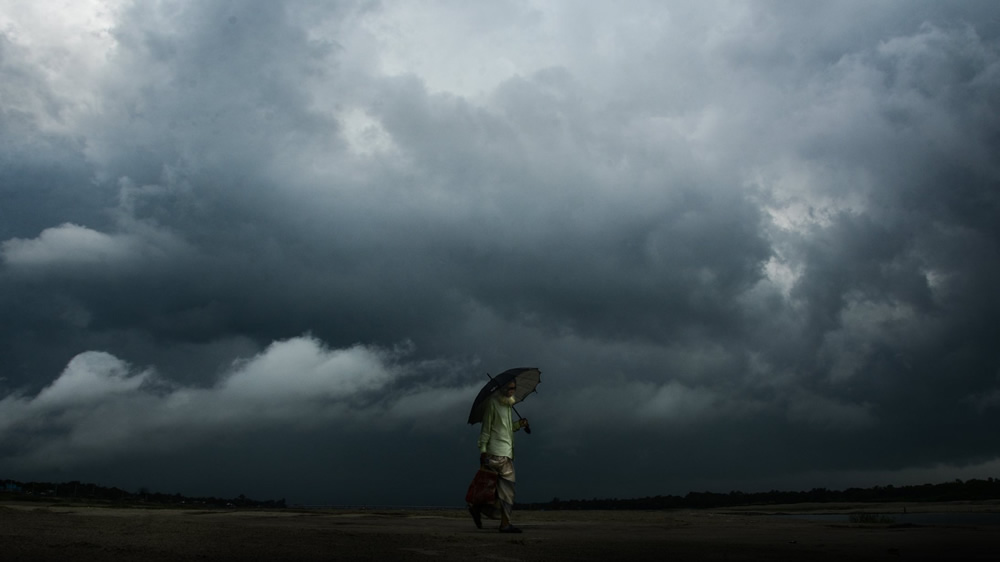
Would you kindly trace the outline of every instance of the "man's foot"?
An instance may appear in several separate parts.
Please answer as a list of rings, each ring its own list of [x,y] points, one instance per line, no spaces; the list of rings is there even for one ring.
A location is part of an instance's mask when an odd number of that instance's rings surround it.
[[[481,513],[478,507],[474,506],[469,506],[469,511],[472,517],[477,528],[482,529]]]
[[[503,527],[500,527],[499,532],[502,533],[523,533],[520,529],[512,525],[508,525]]]

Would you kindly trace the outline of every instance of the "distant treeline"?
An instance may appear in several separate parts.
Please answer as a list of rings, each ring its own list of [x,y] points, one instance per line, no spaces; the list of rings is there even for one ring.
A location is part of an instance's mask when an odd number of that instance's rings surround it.
[[[22,482],[11,480],[0,480],[0,497],[15,498],[25,500],[36,500],[85,501],[91,503],[160,505],[166,506],[231,507],[286,508],[285,499],[260,501],[248,498],[243,495],[230,499],[214,497],[188,497],[178,493],[168,494],[150,491],[143,487],[133,493],[116,487],[108,487],[76,481],[60,483],[38,482]]]
[[[558,497],[544,503],[518,503],[518,509],[537,510],[641,510],[719,508],[740,506],[809,503],[855,502],[903,502],[979,501],[1000,499],[1000,479],[989,478],[897,487],[892,485],[836,490],[817,488],[807,491],[777,491],[747,493],[736,491],[727,493],[691,492],[683,496],[672,495],[625,499],[614,498],[562,500]],[[241,495],[230,499],[214,497],[190,497],[179,494],[165,494],[141,488],[134,492],[77,481],[58,483],[0,480],[0,498],[117,504],[200,507],[286,508],[285,500],[254,500]]]
[[[538,510],[637,510],[717,508],[756,505],[845,502],[903,502],[974,501],[1000,499],[1000,479],[989,478],[985,480],[974,479],[965,481],[959,480],[945,483],[904,486],[877,486],[870,488],[850,488],[842,491],[819,488],[800,492],[772,490],[768,492],[748,493],[733,491],[728,493],[692,492],[684,496],[660,496],[626,499],[618,499],[562,500],[557,497],[548,502],[538,503],[518,504],[519,509]]]

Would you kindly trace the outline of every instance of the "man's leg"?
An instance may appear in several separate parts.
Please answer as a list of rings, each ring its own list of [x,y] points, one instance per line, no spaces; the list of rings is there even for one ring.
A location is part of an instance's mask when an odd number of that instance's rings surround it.
[[[492,468],[498,472],[497,494],[501,509],[501,524],[500,528],[501,532],[521,532],[511,524],[515,493],[515,475],[514,466],[512,460],[506,457],[489,457],[489,463]]]
[[[477,528],[482,529],[481,510],[479,506],[471,504],[468,504],[468,509],[472,517]]]
[[[511,523],[515,491],[514,482],[506,480],[502,476],[498,481],[497,492],[501,507],[501,528],[510,527]]]

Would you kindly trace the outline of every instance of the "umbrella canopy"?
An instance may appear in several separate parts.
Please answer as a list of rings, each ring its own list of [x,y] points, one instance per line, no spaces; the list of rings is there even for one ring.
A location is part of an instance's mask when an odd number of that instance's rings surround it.
[[[481,423],[484,414],[487,401],[497,390],[509,384],[512,380],[516,381],[515,401],[520,402],[535,390],[540,381],[540,370],[536,368],[514,368],[503,372],[490,380],[481,390],[474,401],[469,417],[468,424]]]

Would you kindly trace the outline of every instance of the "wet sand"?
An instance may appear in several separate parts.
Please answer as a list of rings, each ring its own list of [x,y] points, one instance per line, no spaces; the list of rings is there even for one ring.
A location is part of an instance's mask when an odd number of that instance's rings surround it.
[[[518,512],[516,522],[525,532],[519,535],[499,534],[492,521],[484,521],[484,530],[477,530],[466,512],[459,510],[419,511],[397,510],[283,510],[277,511],[121,508],[9,502],[0,505],[0,558],[7,560],[358,560],[672,560],[995,560],[1000,549],[1000,525],[936,525],[852,524],[846,521],[837,523],[778,517],[768,513],[809,510],[810,506],[642,512],[620,511],[582,511]],[[916,507],[928,511],[993,509],[997,506],[937,506],[922,504]],[[900,513],[905,506],[864,506],[870,512]],[[830,512],[830,504],[811,508]]]

